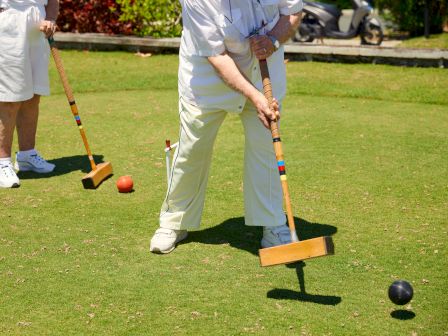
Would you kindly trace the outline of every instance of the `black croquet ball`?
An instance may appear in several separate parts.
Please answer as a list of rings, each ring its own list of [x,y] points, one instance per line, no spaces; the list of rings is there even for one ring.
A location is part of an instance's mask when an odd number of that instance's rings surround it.
[[[406,304],[412,299],[413,295],[413,289],[409,282],[408,282],[404,280],[397,280],[392,283],[389,288],[388,293],[390,300],[394,303],[398,305],[402,305]]]

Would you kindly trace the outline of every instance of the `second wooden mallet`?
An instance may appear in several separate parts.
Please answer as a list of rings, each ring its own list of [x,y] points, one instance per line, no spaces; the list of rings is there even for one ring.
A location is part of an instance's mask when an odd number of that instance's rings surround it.
[[[311,258],[334,254],[334,246],[331,236],[326,236],[300,241],[299,242],[295,227],[288,186],[283,152],[277,120],[273,120],[270,124],[271,133],[283,192],[284,202],[286,210],[288,224],[291,235],[292,243],[266,248],[260,249],[259,254],[261,266],[268,266],[292,263]],[[271,107],[273,98],[272,87],[266,60],[260,60],[260,68],[263,84],[264,94]]]
[[[95,189],[106,179],[113,174],[112,166],[110,162],[105,162],[97,164],[95,162],[84,130],[82,124],[72,90],[69,84],[62,62],[59,52],[52,37],[48,39],[50,46],[52,55],[64,89],[67,98],[73,115],[77,124],[89,159],[92,170],[82,178],[83,187],[86,189]]]

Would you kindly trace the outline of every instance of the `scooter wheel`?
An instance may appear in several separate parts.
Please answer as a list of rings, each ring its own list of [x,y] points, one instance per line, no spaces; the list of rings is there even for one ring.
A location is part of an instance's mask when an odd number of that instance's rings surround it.
[[[299,31],[300,30],[297,30],[293,38],[294,41],[299,42],[311,42],[315,39],[312,36],[308,35],[301,35]]]
[[[361,38],[361,43],[367,45],[381,45],[382,42],[384,38],[384,36],[383,32],[381,28],[376,26],[370,26],[369,28],[362,32],[360,36]]]

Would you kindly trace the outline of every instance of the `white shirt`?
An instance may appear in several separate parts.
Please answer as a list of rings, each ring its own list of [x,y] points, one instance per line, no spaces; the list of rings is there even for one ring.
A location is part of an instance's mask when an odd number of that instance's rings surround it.
[[[258,34],[265,34],[273,28],[278,21],[281,15],[288,15],[300,12],[303,6],[301,0],[180,0],[182,7],[183,29],[180,48],[179,81],[179,93],[182,98],[191,104],[203,107],[222,109],[232,112],[241,111],[247,99],[243,95],[227,86],[208,61],[207,57],[221,54],[226,50],[236,63],[240,69],[258,89],[262,89],[261,78],[257,59],[251,51],[248,37],[254,30],[264,26]],[[280,47],[268,60],[268,64],[275,97],[280,100],[284,97],[286,90],[286,78],[283,47]]]

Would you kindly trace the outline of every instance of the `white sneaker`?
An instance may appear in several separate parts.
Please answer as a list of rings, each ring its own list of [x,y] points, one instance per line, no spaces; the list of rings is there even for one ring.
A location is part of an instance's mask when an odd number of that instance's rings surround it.
[[[32,171],[38,173],[49,173],[53,171],[55,167],[55,165],[48,162],[40,156],[38,152],[34,150],[29,151],[25,154],[21,152],[16,153],[16,161],[14,166],[17,171]]]
[[[291,233],[289,227],[285,225],[270,227],[263,227],[263,237],[261,243],[262,248],[267,248],[290,243],[292,242],[291,237]]]
[[[5,188],[16,188],[20,186],[20,182],[13,168],[11,161],[0,161],[0,187]]]
[[[150,247],[150,251],[154,253],[160,253],[165,254],[169,253],[175,249],[177,243],[186,238],[188,234],[186,230],[175,230],[163,228],[158,228],[155,233],[151,240]]]

